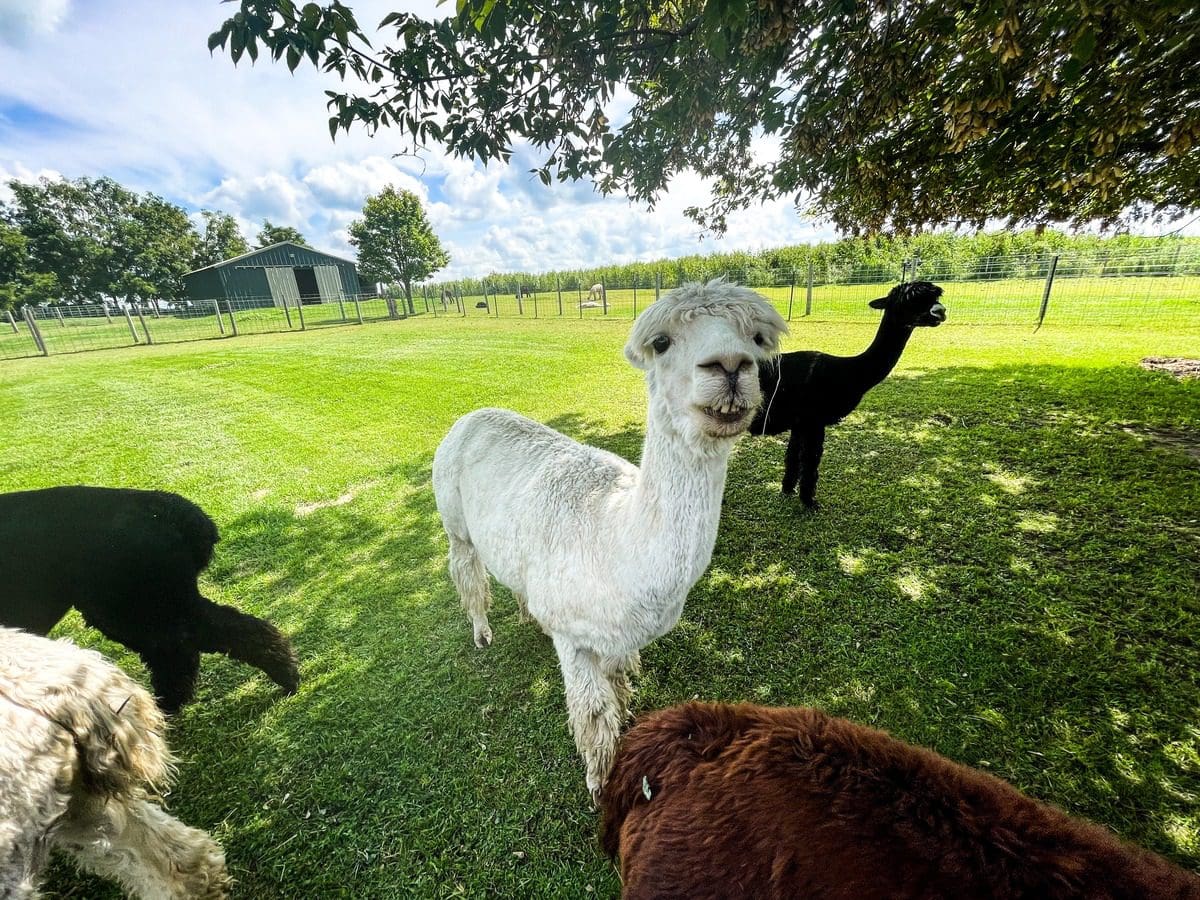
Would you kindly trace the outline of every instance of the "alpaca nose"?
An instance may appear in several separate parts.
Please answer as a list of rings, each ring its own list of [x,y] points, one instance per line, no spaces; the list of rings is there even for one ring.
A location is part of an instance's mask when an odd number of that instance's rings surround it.
[[[727,353],[712,357],[699,364],[699,368],[709,371],[711,374],[723,376],[726,380],[730,391],[736,394],[738,387],[738,381],[741,374],[750,372],[755,362],[749,354],[738,352],[736,353]]]

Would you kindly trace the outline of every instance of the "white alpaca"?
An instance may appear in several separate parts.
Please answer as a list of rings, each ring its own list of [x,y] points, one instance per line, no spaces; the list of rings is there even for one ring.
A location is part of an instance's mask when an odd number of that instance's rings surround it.
[[[603,283],[595,283],[589,288],[588,302],[599,304],[605,299],[605,291]]]
[[[148,900],[217,900],[228,895],[229,880],[221,847],[205,832],[183,825],[150,799],[152,790],[166,786],[174,762],[163,738],[165,724],[162,713],[148,692],[97,653],[9,628],[0,628],[0,898],[36,898],[37,883],[53,848],[68,850],[82,867],[120,882],[134,896]]]
[[[563,673],[571,729],[586,766],[588,787],[596,794],[607,776],[630,694],[628,674],[637,670],[640,649],[676,625],[688,592],[709,564],[716,535],[729,453],[759,404],[758,363],[772,355],[786,326],[779,314],[755,292],[720,280],[683,285],[646,309],[636,322],[624,350],[630,363],[647,371],[649,411],[640,468],[611,453],[579,443],[547,427],[506,410],[480,409],[457,420],[434,456],[433,481],[437,505],[450,542],[449,571],[473,624],[475,644],[481,647],[491,643],[489,572],[515,594],[523,616],[532,616],[553,640]]]

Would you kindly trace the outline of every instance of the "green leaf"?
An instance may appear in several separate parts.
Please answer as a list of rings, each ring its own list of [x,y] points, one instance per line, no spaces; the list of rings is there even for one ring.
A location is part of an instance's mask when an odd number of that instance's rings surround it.
[[[1090,28],[1085,26],[1076,38],[1071,51],[1072,57],[1082,63],[1087,63],[1092,58],[1096,45],[1096,32]]]

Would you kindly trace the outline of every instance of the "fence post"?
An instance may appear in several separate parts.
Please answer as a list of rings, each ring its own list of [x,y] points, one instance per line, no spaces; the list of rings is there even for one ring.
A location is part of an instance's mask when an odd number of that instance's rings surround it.
[[[337,297],[342,321],[345,322],[347,321],[346,313],[344,305],[344,299],[340,290]]]
[[[556,273],[555,279],[556,281],[556,287],[558,307],[558,314],[561,318],[563,315],[562,294],[560,276]]]
[[[636,319],[637,313],[637,279],[635,275],[633,279],[633,318]]]
[[[125,316],[132,339],[135,345],[140,343],[137,334],[129,309],[128,304],[123,307]]]
[[[518,288],[516,298],[518,302],[518,309],[519,315],[523,317],[523,287],[518,280]]]
[[[238,330],[232,302],[232,298],[226,298],[227,307],[229,311],[229,316],[230,324],[233,336],[238,336]]]
[[[655,302],[657,302],[660,298],[662,282],[662,278],[661,271],[657,271],[655,274]]]
[[[422,294],[423,300],[427,314],[431,312],[429,302],[427,286],[426,284],[422,284]]]
[[[215,298],[213,301],[216,320],[220,335],[225,335],[225,328],[218,302]]]
[[[536,288],[533,292],[534,318],[537,319],[539,310],[538,309],[538,301]]]
[[[292,319],[290,313],[290,308],[286,297],[282,297],[281,300],[283,309],[289,330],[293,329]]]
[[[146,337],[146,343],[149,345],[153,344],[153,340],[150,333],[140,305],[141,304],[135,304],[135,308],[144,333]]]
[[[607,293],[606,279],[604,275],[601,275],[601,280],[600,280],[602,291],[603,315],[607,316],[608,312]]]
[[[107,323],[110,324],[112,323],[110,312],[108,308],[107,301],[102,300],[101,304]]]
[[[805,317],[811,315],[813,293],[814,265],[811,259],[808,264],[806,300]]]
[[[48,349],[37,325],[33,313],[28,305],[23,308],[24,317],[30,330],[30,333],[34,340],[36,346],[44,357],[49,355]]]
[[[300,328],[302,331],[306,330],[306,325],[302,308],[303,304],[302,299],[297,298],[297,311],[300,323]]]
[[[795,284],[795,271],[793,266],[790,272],[790,282],[788,306],[786,320],[790,322],[792,318]]]
[[[156,298],[151,308],[154,318],[161,318],[161,316],[158,307],[158,302]]]
[[[57,306],[53,307],[59,321],[61,327],[66,328],[65,321],[60,310]]]
[[[9,323],[12,329],[13,333],[19,333],[19,329],[14,319],[10,310],[6,310],[6,316]]]
[[[364,324],[364,321],[361,308],[359,295],[356,293],[353,297],[353,302],[355,307],[357,320],[360,325]]]
[[[1047,311],[1053,283],[1059,259],[1059,255],[1054,255],[1051,259],[1047,274],[1041,303],[1039,311],[1037,325],[1035,330],[1040,329]]]
[[[582,275],[580,275],[577,282],[578,307],[579,317],[581,319],[583,318],[582,295]]]

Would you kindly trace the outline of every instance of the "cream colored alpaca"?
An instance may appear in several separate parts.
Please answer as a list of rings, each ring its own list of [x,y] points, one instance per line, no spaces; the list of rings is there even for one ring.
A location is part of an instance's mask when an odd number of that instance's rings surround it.
[[[759,404],[758,363],[774,353],[786,325],[776,311],[755,292],[718,280],[681,286],[647,308],[637,320],[624,350],[629,361],[646,372],[650,406],[640,468],[609,452],[581,444],[545,426],[503,409],[481,409],[458,419],[436,452],[433,467],[434,494],[450,544],[450,573],[473,625],[475,643],[482,648],[491,642],[489,572],[516,595],[522,613],[531,616],[553,640],[563,673],[571,729],[586,766],[588,787],[596,794],[607,776],[630,695],[628,674],[637,670],[640,649],[676,625],[688,592],[708,566],[716,536],[729,453]]]
[[[81,867],[119,882],[131,895],[148,900],[217,900],[228,895],[229,880],[221,847],[206,833],[180,823],[150,799],[150,792],[166,786],[174,763],[163,737],[165,722],[157,704],[144,689],[97,653],[9,628],[0,628],[0,898],[36,898],[38,881],[53,848],[68,851]]]

